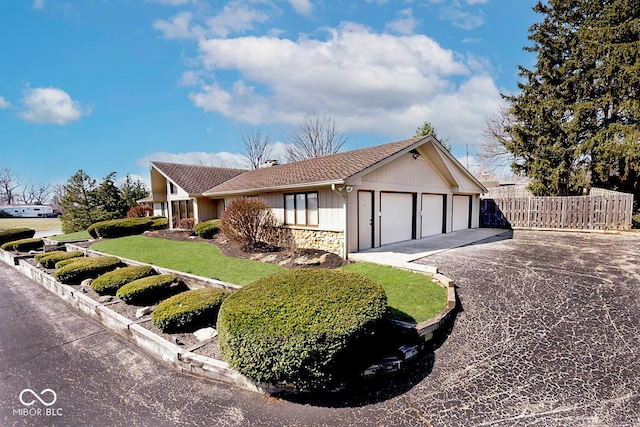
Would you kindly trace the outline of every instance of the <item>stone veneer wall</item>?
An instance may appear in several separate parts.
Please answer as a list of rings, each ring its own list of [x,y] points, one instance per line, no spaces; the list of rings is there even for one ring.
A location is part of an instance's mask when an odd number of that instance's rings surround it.
[[[319,249],[336,254],[344,258],[344,232],[304,229],[294,229],[292,228],[287,230],[289,230],[295,240],[297,246],[301,248]]]

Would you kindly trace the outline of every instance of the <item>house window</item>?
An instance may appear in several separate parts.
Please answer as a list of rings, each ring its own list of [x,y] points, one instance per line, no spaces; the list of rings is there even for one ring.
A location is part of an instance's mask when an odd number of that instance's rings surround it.
[[[172,213],[174,221],[178,222],[183,219],[194,218],[194,209],[192,200],[179,200],[177,201],[172,201]]]
[[[171,181],[170,184],[170,193],[173,194],[177,194],[178,192],[177,188]]]
[[[285,194],[285,223],[291,225],[308,225],[317,226],[319,221],[318,218],[318,193],[316,192],[307,193]]]

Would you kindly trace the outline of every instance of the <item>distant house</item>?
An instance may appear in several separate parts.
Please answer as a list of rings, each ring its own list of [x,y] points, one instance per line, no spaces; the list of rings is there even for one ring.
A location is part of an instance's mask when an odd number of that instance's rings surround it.
[[[291,232],[299,247],[319,248],[344,256],[350,252],[356,252],[391,243],[425,237],[479,226],[479,195],[487,190],[434,137],[422,137],[279,165],[249,170],[155,162],[151,163],[152,194],[146,201],[153,204],[155,214],[173,218],[176,225],[180,219],[192,218],[197,222],[219,218],[225,208],[235,197],[258,196],[268,202],[279,222]]]
[[[47,217],[52,216],[54,212],[52,207],[47,205],[25,205],[0,205],[0,210],[14,217],[31,218]]]

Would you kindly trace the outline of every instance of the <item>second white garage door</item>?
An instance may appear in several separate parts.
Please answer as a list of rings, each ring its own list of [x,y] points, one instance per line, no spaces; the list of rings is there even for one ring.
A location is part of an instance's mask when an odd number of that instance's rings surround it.
[[[452,230],[455,231],[461,230],[469,228],[470,209],[470,205],[471,197],[464,195],[453,195],[453,214],[452,218],[453,222],[452,226]]]
[[[422,215],[421,222],[421,237],[424,237],[443,233],[443,213],[444,197],[443,195],[423,194],[422,199],[421,211]]]
[[[381,193],[381,245],[412,239],[413,233],[413,195],[409,193]]]

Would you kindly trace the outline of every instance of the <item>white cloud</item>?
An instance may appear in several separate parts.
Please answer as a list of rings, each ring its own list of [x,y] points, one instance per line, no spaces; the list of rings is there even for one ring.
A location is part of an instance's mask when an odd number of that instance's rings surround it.
[[[202,73],[208,73],[209,82],[202,84],[189,95],[194,104],[205,111],[216,113],[234,120],[254,125],[274,123],[296,124],[304,113],[329,112],[338,118],[346,132],[377,132],[395,137],[411,136],[419,124],[430,120],[442,134],[449,137],[452,144],[478,142],[486,113],[493,110],[500,100],[499,91],[477,58],[464,57],[441,47],[435,40],[423,35],[396,35],[376,33],[365,27],[348,23],[331,30],[326,40],[303,38],[290,40],[273,37],[247,37],[201,40],[199,45]],[[238,77],[232,82],[214,79],[218,70],[237,72]]]
[[[10,107],[11,106],[10,102],[5,99],[4,97],[0,96],[0,109],[6,109]]]
[[[242,4],[235,2],[224,6],[223,10],[218,14],[207,19],[207,23],[211,33],[217,36],[226,37],[232,32],[237,33],[253,29],[253,22],[259,23],[267,21],[268,17],[266,13],[248,7]]]
[[[189,87],[196,86],[202,83],[202,80],[198,71],[192,70],[188,70],[183,73],[179,81],[179,85]]]
[[[302,15],[310,15],[313,9],[313,5],[310,0],[288,0],[289,2],[296,12]]]
[[[83,107],[79,102],[72,100],[70,96],[64,91],[58,88],[50,87],[44,88],[35,88],[26,90],[25,94],[21,101],[24,108],[20,115],[24,120],[35,123],[46,123],[64,125],[70,122],[78,120],[81,116],[91,114],[90,109]]]
[[[430,4],[437,5],[437,14],[439,19],[448,20],[455,26],[463,29],[470,30],[481,26],[485,23],[484,14],[478,6],[488,3],[488,0],[429,0]],[[470,6],[473,11],[468,11]]]
[[[34,0],[32,7],[37,10],[41,10],[45,8],[45,0]]]
[[[191,23],[193,16],[192,12],[185,11],[179,13],[173,17],[172,17],[170,21],[162,20],[157,20],[153,23],[153,27],[162,33],[165,38],[170,39],[185,39],[204,35],[204,29],[199,26],[192,26]]]
[[[449,20],[455,26],[466,30],[470,30],[482,26],[484,23],[484,18],[482,14],[468,12],[456,7],[450,7],[442,10],[441,15],[443,18]]]
[[[398,13],[399,17],[395,20],[387,23],[386,28],[396,33],[406,35],[413,34],[418,22],[413,16],[412,8],[402,10]]]
[[[165,38],[172,39],[184,39],[193,38],[198,39],[206,36],[225,37],[233,33],[240,33],[254,29],[254,23],[264,23],[270,18],[265,12],[255,9],[236,1],[225,5],[220,12],[215,15],[206,18],[202,24],[196,23],[196,18],[192,12],[184,11],[179,13],[168,20],[159,19],[154,22],[153,27],[162,33]]]

